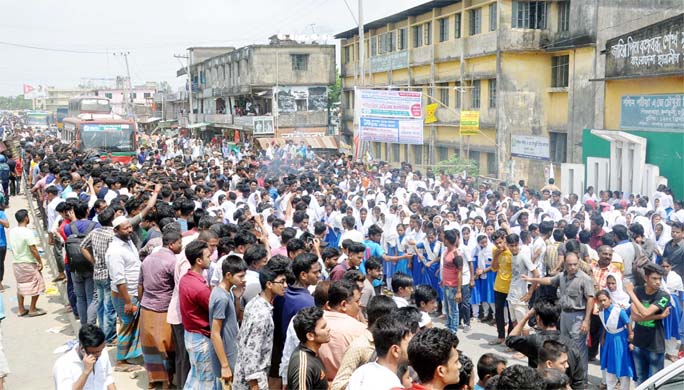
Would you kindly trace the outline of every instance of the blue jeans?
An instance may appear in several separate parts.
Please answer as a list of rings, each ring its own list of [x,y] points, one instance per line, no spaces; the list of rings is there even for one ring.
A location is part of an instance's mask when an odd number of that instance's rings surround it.
[[[444,293],[446,309],[447,325],[446,323],[447,328],[454,333],[457,333],[459,322],[459,305],[455,299],[457,288],[455,287],[446,287],[446,285],[443,289]]]
[[[659,353],[651,352],[641,348],[634,346],[632,353],[634,361],[637,378],[637,386],[644,382],[653,375],[664,368],[664,353]]]
[[[78,311],[76,295],[74,289],[72,274],[70,270],[70,265],[65,263],[64,270],[66,275],[67,283],[67,297],[73,313],[76,316],[80,316]]]
[[[92,303],[96,310],[99,324],[105,334],[106,343],[112,342],[117,338],[116,327],[116,312],[113,305],[111,297],[110,280],[106,279],[107,280],[94,280],[95,289],[96,293],[95,298]]]
[[[96,324],[96,314],[94,310],[96,308],[92,304],[95,291],[92,271],[90,272],[80,273],[71,271],[71,276],[74,292],[76,296],[78,314],[79,316],[81,325],[89,324]]]
[[[471,289],[469,284],[467,284],[462,286],[462,300],[459,306],[459,313],[462,317],[464,326],[470,326],[471,312]]]

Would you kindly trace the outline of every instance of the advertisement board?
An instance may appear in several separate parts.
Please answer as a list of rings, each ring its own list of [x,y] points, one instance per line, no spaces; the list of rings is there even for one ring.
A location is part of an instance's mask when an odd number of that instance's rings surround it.
[[[365,141],[391,143],[410,144],[423,144],[423,124],[421,120],[376,118],[362,116],[360,119],[360,125],[359,127],[361,140]]]
[[[665,94],[661,95],[630,95],[622,96],[621,101],[620,129],[648,130],[661,129],[680,130],[684,130],[684,94]]]
[[[478,134],[480,130],[479,125],[479,111],[460,111],[460,135],[474,135]]]
[[[263,116],[261,117],[254,117],[253,126],[253,135],[269,135],[274,133],[274,129],[273,118],[272,116]]]
[[[360,116],[408,119],[422,119],[422,96],[421,92],[405,91],[379,90],[357,89],[355,95]]]
[[[511,156],[521,158],[546,161],[550,160],[550,142],[548,137],[520,135],[511,135]]]

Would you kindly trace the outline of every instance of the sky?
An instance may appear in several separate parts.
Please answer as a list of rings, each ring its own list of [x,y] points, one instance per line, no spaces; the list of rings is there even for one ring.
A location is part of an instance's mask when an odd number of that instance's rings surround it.
[[[229,46],[240,47],[252,44],[266,44],[270,35],[281,33],[333,35],[356,27],[358,0],[346,0],[351,12],[343,0],[206,0],[202,1],[176,0],[120,0],[114,1],[92,0],[23,0],[3,2],[3,20],[0,27],[0,96],[21,95],[23,84],[36,85],[40,84],[62,88],[74,87],[88,79],[102,78],[107,79],[126,74],[124,58],[114,53],[127,53],[133,85],[151,81],[167,81],[175,88],[184,84],[185,78],[176,78],[176,72],[183,64],[173,54],[183,55],[189,46]],[[364,0],[364,22],[375,20],[423,3],[428,0]]]

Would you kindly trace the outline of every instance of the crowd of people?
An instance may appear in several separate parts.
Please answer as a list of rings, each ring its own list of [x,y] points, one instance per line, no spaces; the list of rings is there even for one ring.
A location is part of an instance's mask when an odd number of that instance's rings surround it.
[[[130,163],[119,164],[31,132],[21,134],[20,170],[41,211],[57,266],[55,282],[67,282],[69,308],[82,324],[78,344],[55,363],[56,388],[114,388],[112,371],[135,371],[142,360],[151,387],[195,389],[445,389],[586,389],[589,361],[599,360],[605,388],[628,390],[632,382],[641,383],[664,367],[664,360],[682,358],[684,270],[684,204],[662,185],[654,194],[641,195],[588,189],[585,194],[562,194],[552,178],[539,190],[523,183],[487,183],[468,176],[416,170],[406,162],[395,168],[384,162],[358,162],[345,155],[321,157],[308,148],[290,143],[259,150],[249,143],[230,146],[183,137],[148,143]],[[43,290],[40,257],[30,249],[18,271],[15,245],[15,274],[32,283],[19,291],[21,316],[23,297],[35,298]],[[494,352],[472,357],[459,350],[459,337],[468,338],[473,328],[496,326],[497,337],[489,341]],[[506,364],[503,347],[528,359],[528,366]],[[102,349],[116,344],[116,362],[111,363]],[[19,225],[28,224],[28,215],[15,213]],[[26,315],[41,315],[33,303]]]

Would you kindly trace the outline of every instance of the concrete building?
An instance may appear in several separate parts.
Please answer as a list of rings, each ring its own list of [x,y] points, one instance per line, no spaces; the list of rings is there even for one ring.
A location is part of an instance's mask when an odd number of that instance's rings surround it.
[[[124,86],[125,80],[121,83],[117,82],[116,88],[99,88],[94,91],[95,96],[104,97],[109,99],[111,103],[113,113],[118,115],[125,116],[126,114],[127,105],[125,96],[126,92],[130,93],[130,104],[135,113],[136,117],[148,117],[152,115],[154,98],[157,91],[157,84],[154,82],[146,82],[145,84],[131,87]]]
[[[193,108],[195,125],[202,125],[220,129],[254,131],[254,136],[325,135],[328,131],[327,89],[335,82],[335,46],[312,43],[301,43],[284,36],[272,36],[268,45],[251,45],[206,58],[201,61],[192,60],[190,67],[193,89]]]
[[[53,113],[57,111],[57,108],[67,108],[71,97],[93,95],[95,90],[83,88],[65,88],[47,87],[48,96],[45,100],[45,105],[44,109]]]
[[[550,163],[554,164],[555,177],[560,177],[560,164],[582,162],[582,131],[597,123],[596,107],[604,105],[599,83],[589,81],[598,78],[602,47],[597,48],[597,40],[609,30],[611,38],[622,21],[633,20],[640,23],[646,10],[655,18],[665,18],[678,12],[677,1],[666,0],[614,2],[586,0],[554,1],[471,0],[439,1],[428,2],[395,14],[364,24],[366,88],[422,91],[424,104],[438,103],[437,122],[424,127],[424,145],[370,144],[370,151],[378,158],[395,163],[405,161],[421,166],[434,164],[464,150],[463,156],[479,162],[480,174],[507,180],[523,178],[538,188],[550,173]],[[350,141],[354,133],[354,88],[360,85],[358,28],[336,35],[341,40],[343,131]],[[480,111],[480,132],[476,135],[459,137],[460,110]]]

